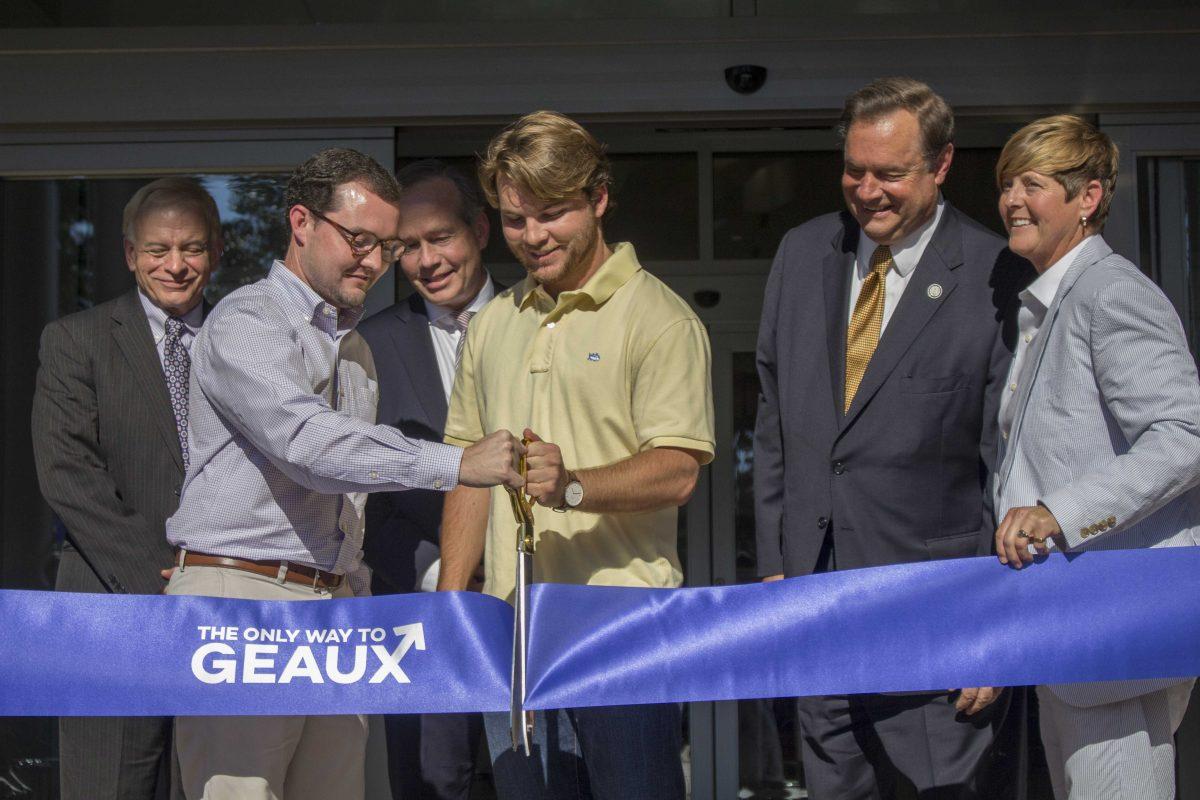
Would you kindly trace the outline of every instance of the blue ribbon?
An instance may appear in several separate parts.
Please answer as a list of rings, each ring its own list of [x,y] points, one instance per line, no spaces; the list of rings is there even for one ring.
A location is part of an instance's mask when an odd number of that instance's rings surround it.
[[[532,590],[527,708],[544,708],[886,691],[944,690],[958,687],[1184,677],[1200,674],[1200,547],[1055,555],[1017,572],[986,558],[883,567],[743,586],[666,590],[541,584]],[[290,603],[187,597],[151,597],[0,591],[0,715],[122,715],[404,713],[508,709],[512,610],[499,600],[477,594],[449,593]]]
[[[424,594],[302,602],[254,601],[185,596],[101,595],[19,591],[0,591],[0,715],[261,715],[508,710],[513,609],[501,600],[473,593]]]
[[[966,686],[1000,686],[1194,676],[1200,673],[1200,547],[1056,555],[1017,571],[988,558],[929,562],[824,574],[772,583],[671,591],[622,588],[536,585],[532,593],[527,708],[544,708],[893,691],[949,690]]]

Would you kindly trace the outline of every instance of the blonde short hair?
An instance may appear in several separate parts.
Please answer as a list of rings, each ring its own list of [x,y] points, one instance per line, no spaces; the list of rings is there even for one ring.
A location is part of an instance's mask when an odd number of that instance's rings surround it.
[[[122,231],[125,239],[131,242],[136,241],[136,228],[139,221],[150,212],[165,209],[184,209],[196,212],[203,220],[208,233],[208,244],[211,248],[221,243],[221,229],[218,209],[214,200],[198,181],[185,177],[168,177],[153,181],[137,190],[124,208],[122,223]]]
[[[996,167],[997,186],[1025,171],[1034,171],[1053,178],[1063,186],[1068,201],[1077,196],[1090,181],[1097,180],[1102,188],[1102,197],[1096,210],[1087,223],[1101,230],[1107,218],[1118,174],[1119,150],[1106,134],[1080,116],[1065,114],[1038,119],[1017,131],[1004,146]]]
[[[604,147],[591,134],[575,121],[555,111],[537,111],[524,116],[502,130],[492,139],[480,160],[478,171],[480,183],[489,204],[496,208],[499,204],[497,185],[500,178],[508,179],[544,202],[561,201],[582,192],[590,201],[603,188],[611,185],[611,166]]]

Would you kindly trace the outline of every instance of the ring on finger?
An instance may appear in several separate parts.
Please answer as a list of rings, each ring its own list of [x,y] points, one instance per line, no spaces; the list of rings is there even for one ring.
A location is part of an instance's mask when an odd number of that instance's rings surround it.
[[[1016,535],[1017,538],[1022,539],[1034,539],[1024,530],[1019,530]]]

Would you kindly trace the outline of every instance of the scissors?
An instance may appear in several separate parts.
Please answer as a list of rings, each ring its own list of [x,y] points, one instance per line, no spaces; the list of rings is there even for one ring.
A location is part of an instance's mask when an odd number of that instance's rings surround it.
[[[534,535],[533,510],[529,499],[523,491],[507,487],[515,519],[519,527],[516,543],[517,556],[510,716],[510,732],[514,752],[523,746],[527,756],[531,755],[531,740],[534,729],[534,713],[523,709],[523,703],[526,692],[526,674],[528,643],[528,615],[529,587],[533,577]],[[518,470],[523,479],[527,473],[526,457],[522,454],[518,460]],[[530,440],[522,440],[527,447]]]

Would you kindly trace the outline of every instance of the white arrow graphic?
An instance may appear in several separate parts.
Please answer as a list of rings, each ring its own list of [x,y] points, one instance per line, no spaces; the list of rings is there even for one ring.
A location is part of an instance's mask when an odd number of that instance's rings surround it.
[[[422,651],[426,649],[423,626],[422,622],[406,625],[393,627],[393,634],[402,638],[394,650],[390,652],[384,647],[379,645],[372,645],[371,649],[380,661],[380,666],[368,681],[373,684],[382,682],[390,675],[401,683],[409,683],[410,680],[405,672],[400,668],[399,663],[413,646]]]

